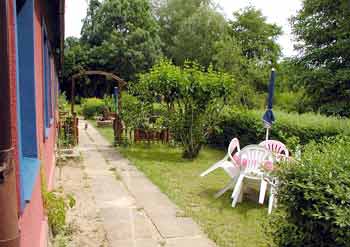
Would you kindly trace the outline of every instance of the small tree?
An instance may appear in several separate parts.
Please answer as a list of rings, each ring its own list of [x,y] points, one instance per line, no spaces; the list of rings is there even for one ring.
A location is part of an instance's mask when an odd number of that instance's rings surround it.
[[[186,63],[183,70],[167,61],[162,61],[154,66],[150,72],[140,76],[139,82],[134,88],[134,92],[142,101],[157,102],[164,106],[167,109],[165,117],[169,120],[169,126],[175,139],[179,141],[183,147],[183,157],[191,159],[197,157],[201,148],[205,141],[208,134],[219,118],[220,111],[233,89],[234,82],[231,76],[224,73],[216,72],[209,68],[208,71],[204,71],[201,67],[194,63]]]

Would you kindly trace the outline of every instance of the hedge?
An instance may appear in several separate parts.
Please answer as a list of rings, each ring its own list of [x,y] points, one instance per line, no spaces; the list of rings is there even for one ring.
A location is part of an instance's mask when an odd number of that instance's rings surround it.
[[[301,162],[281,164],[277,172],[279,184],[278,189],[278,206],[276,212],[275,210],[270,221],[270,226],[265,229],[276,246],[280,246],[297,247],[302,246],[345,247],[350,246],[350,153],[350,137],[327,138],[329,139],[317,144],[315,142],[307,145],[304,150]]]
[[[102,114],[104,109],[106,108],[105,103],[102,99],[96,98],[87,98],[82,101],[82,113],[85,119],[90,119],[99,114]]]
[[[297,142],[304,145],[313,140],[318,141],[325,137],[340,135],[349,135],[350,131],[350,120],[346,119],[341,119],[334,117],[326,117],[318,114],[310,113],[303,114],[291,113],[287,113],[279,111],[274,111],[276,121],[273,125],[270,131],[270,139],[274,139],[279,140],[287,144],[294,142]],[[226,148],[228,144],[233,137],[238,137],[241,143],[241,146],[257,143],[265,139],[265,135],[266,131],[262,121],[263,111],[250,110],[252,111],[235,109],[233,110],[225,111],[223,118],[208,139],[208,143],[213,146],[221,148]]]

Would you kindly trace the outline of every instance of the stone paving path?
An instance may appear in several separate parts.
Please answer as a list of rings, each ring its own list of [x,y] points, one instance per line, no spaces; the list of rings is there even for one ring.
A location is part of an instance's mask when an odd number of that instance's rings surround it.
[[[115,149],[99,134],[97,130],[90,125],[84,131],[85,121],[80,121],[79,132],[80,130],[80,143],[78,148],[82,154],[84,170],[89,179],[90,188],[105,231],[109,246],[116,247],[159,247],[163,246],[168,247],[213,247],[217,246],[203,234],[196,223],[191,218],[185,217],[179,217],[181,210],[175,205],[133,165],[127,160],[121,157]]]

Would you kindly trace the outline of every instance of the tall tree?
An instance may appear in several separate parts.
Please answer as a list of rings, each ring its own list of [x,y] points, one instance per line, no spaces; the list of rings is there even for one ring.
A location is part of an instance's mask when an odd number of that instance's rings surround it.
[[[60,85],[60,89],[66,92],[66,95],[70,97],[71,83],[71,76],[83,70],[88,66],[89,56],[88,52],[88,48],[83,45],[78,38],[72,37],[67,37],[65,40],[64,61],[63,68],[63,80]],[[81,93],[80,80],[77,84],[77,92]]]
[[[245,8],[240,11],[233,13],[234,20],[230,22],[232,31],[232,35],[236,38],[242,50],[242,54],[249,59],[256,60],[260,64],[270,64],[274,65],[276,64],[281,52],[280,46],[278,45],[277,40],[278,36],[282,34],[282,28],[274,24],[267,23],[266,17],[263,16],[261,11],[253,7],[250,6]]]
[[[123,78],[127,80],[131,80],[135,79],[137,73],[143,72],[151,67],[161,55],[161,42],[158,35],[159,27],[153,14],[148,0],[105,0],[100,4],[96,4],[96,1],[91,1],[88,15],[85,20],[82,32],[82,41],[90,47],[90,62],[89,67],[93,69],[101,69],[116,73]]]
[[[99,38],[95,36],[94,37],[88,36],[95,33],[95,29],[97,22],[97,18],[96,18],[99,7],[100,9],[101,4],[99,0],[89,0],[89,3],[86,17],[84,19],[82,28],[81,32],[82,36],[81,37],[81,41],[85,43],[90,43],[90,45],[94,45],[99,44],[100,40]],[[97,39],[97,40],[94,39],[98,38]]]
[[[186,59],[195,60],[207,68],[214,53],[214,44],[219,40],[225,36],[225,32],[227,32],[227,23],[223,16],[216,9],[212,0],[169,0],[163,2],[157,12],[161,29],[160,33],[163,43],[163,51],[165,55],[179,65],[183,65]]]
[[[231,37],[228,39],[223,39],[221,42],[217,43],[217,52],[214,58],[218,67],[235,75],[235,77],[245,85],[250,84],[260,91],[266,90],[266,83],[270,69],[276,65],[281,53],[281,49],[277,42],[277,38],[281,33],[281,27],[267,22],[266,18],[262,15],[261,11],[250,6],[233,13],[233,20],[230,21],[230,31]]]
[[[344,116],[350,116],[350,31],[350,4],[348,0],[304,0],[302,8],[291,20],[293,30],[298,42],[296,46],[300,53],[299,60],[305,69],[303,81],[307,93],[312,100],[314,108],[326,114],[338,114]]]
[[[202,5],[199,9],[183,22],[173,40],[175,46],[169,49],[176,64],[183,64],[187,60],[195,61],[207,68],[213,61],[213,57],[217,51],[215,50],[216,43],[228,36],[228,26],[226,21],[222,15],[207,5]]]

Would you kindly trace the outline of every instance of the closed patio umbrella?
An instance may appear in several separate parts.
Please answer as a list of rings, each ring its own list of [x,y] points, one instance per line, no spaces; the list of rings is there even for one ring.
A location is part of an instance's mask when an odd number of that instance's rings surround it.
[[[269,136],[269,130],[272,126],[272,125],[275,120],[275,118],[272,110],[273,104],[274,89],[275,79],[275,70],[274,67],[271,71],[271,75],[268,88],[268,96],[267,109],[264,115],[263,116],[263,120],[266,130],[266,140],[268,140]]]

